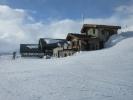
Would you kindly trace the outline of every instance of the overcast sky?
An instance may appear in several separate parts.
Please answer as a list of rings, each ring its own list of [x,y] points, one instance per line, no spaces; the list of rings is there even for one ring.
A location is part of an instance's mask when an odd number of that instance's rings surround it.
[[[123,29],[121,31],[126,30],[123,28],[127,28],[125,29],[131,31],[133,30],[133,0],[0,0],[0,52],[13,51],[18,49],[20,43],[37,43],[39,38],[42,37],[61,38],[65,38],[68,32],[78,32],[79,34],[82,24],[82,14],[84,17],[84,23],[108,24],[115,25],[121,25]]]

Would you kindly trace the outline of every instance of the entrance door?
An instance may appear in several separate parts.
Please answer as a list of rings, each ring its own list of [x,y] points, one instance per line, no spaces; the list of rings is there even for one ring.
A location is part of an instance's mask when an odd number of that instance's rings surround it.
[[[104,42],[102,40],[100,43],[100,49],[104,48]]]

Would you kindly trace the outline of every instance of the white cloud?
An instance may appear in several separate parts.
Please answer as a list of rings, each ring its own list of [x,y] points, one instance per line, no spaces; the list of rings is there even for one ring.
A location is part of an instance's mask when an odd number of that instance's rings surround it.
[[[133,14],[133,5],[122,5],[116,8],[117,13],[118,12],[125,14]]]
[[[0,6],[0,49],[1,47],[0,51],[8,51],[8,49],[13,50],[18,48],[20,43],[22,42],[29,41],[27,40],[32,41],[36,38],[34,37],[38,34],[36,34],[40,29],[38,28],[38,31],[37,28],[38,27],[40,27],[38,24],[39,23],[31,23],[31,20],[29,18],[32,16],[29,16],[25,10],[21,9],[13,9],[9,7],[4,5],[5,6],[1,5],[3,6]],[[31,34],[31,32],[32,31],[35,33]],[[4,45],[5,44],[7,45]]]
[[[78,31],[80,28],[80,23],[77,22],[72,20],[67,19],[60,21],[51,21],[51,23],[43,24],[45,23],[39,22],[35,22],[33,17],[29,15],[28,14],[26,10],[20,9],[14,9],[10,7],[5,5],[1,5],[0,8],[0,52],[5,51],[11,51],[15,50],[19,48],[19,44],[22,43],[37,43],[39,38],[43,37],[60,38],[65,38],[68,32],[80,32]]]
[[[125,27],[127,31],[133,31],[133,4],[132,3],[129,5],[122,5],[116,8],[115,10],[116,12],[115,13],[116,17],[120,18],[119,19],[119,22],[117,23],[119,23],[123,26],[124,26],[122,30],[125,30]]]
[[[19,44],[22,43],[37,43],[39,38],[43,37],[60,38],[65,38],[67,34],[67,33],[72,32],[79,33],[82,25],[82,20],[72,20],[68,19],[60,20],[52,20],[48,23],[39,22],[35,22],[33,17],[29,15],[27,11],[22,9],[14,9],[10,7],[5,5],[1,5],[0,8],[0,52],[11,51],[19,49]],[[84,23],[104,24],[117,25],[122,25],[123,27],[127,26],[128,28],[128,30],[132,30],[133,32],[133,19],[132,6],[121,6],[117,8],[116,7],[114,14],[108,18],[88,18],[84,19]],[[126,16],[125,14],[125,10],[126,8],[129,12]],[[121,16],[124,15],[124,17]]]

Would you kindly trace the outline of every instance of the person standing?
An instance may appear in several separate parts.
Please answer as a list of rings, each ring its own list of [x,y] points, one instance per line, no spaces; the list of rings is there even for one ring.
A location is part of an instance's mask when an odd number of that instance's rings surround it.
[[[16,56],[16,52],[13,52],[13,58],[15,61]]]

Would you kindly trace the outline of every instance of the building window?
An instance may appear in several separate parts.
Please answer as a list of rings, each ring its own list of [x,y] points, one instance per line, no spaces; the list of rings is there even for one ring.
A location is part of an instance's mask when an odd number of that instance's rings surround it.
[[[76,45],[74,44],[76,43],[72,42],[72,46]]]
[[[95,34],[95,29],[93,29],[93,34]]]
[[[64,57],[67,57],[67,54],[65,52]]]
[[[73,41],[72,44],[72,46],[75,46],[79,43],[77,41]]]
[[[101,31],[102,35],[105,35],[105,31],[103,30]]]

